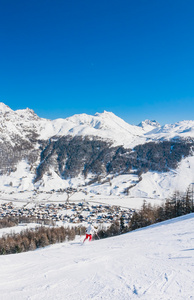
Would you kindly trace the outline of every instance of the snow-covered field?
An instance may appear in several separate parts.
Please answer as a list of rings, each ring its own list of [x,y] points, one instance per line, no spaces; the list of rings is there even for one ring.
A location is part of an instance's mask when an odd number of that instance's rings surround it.
[[[161,223],[120,236],[91,242],[82,246],[79,241],[84,239],[79,237],[76,241],[53,245],[46,248],[26,253],[3,256],[0,257],[1,272],[0,273],[0,300],[39,300],[86,299],[119,299],[123,300],[136,299],[163,300],[194,299],[194,214],[185,216]]]

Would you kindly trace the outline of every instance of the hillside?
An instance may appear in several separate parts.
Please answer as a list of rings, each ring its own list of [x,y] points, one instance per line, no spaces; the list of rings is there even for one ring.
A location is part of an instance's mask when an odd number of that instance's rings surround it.
[[[80,238],[76,241],[59,244],[35,251],[31,252],[0,257],[1,270],[0,277],[0,292],[2,300],[22,300],[27,299],[31,300],[76,299],[82,300],[89,299],[131,299],[178,300],[193,299],[194,271],[194,246],[193,242],[194,230],[194,214],[190,214],[123,235],[103,240],[94,241],[83,246],[80,245]]]
[[[58,192],[63,193],[63,200],[67,198],[71,190],[76,198],[79,192],[79,198],[82,199],[94,197],[141,198],[163,199],[171,194],[178,188],[183,192],[193,182],[194,150],[194,121],[182,121],[175,124],[169,124],[162,126],[156,121],[145,120],[138,125],[130,125],[117,116],[110,112],[97,113],[93,116],[85,114],[75,115],[65,119],[49,120],[38,117],[30,108],[14,111],[3,103],[0,103],[0,193],[0,198],[23,198],[27,199],[36,198],[42,193],[42,200],[46,197],[46,193],[54,193]]]

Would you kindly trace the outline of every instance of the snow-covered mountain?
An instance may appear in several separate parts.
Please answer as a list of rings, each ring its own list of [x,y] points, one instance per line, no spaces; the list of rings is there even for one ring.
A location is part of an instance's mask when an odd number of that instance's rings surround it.
[[[144,131],[148,132],[152,131],[152,130],[157,128],[161,128],[161,126],[157,121],[153,120],[145,119],[147,120],[142,121],[138,126],[143,128],[144,130]]]
[[[184,121],[173,124],[170,124],[162,126],[156,121],[147,120],[143,121],[137,126],[129,124],[111,112],[104,111],[103,113],[97,113],[93,116],[85,114],[74,115],[74,116],[64,119],[48,120],[49,119],[39,118],[30,108],[14,111],[3,103],[0,103],[0,113],[1,135],[5,134],[8,139],[10,135],[19,135],[23,137],[28,137],[31,132],[37,134],[40,139],[48,139],[54,136],[62,136],[66,135],[77,136],[77,135],[84,136],[95,136],[104,139],[109,139],[114,142],[114,145],[122,145],[125,147],[133,147],[136,145],[144,143],[151,140],[155,141],[162,138],[167,140],[179,137],[184,138],[194,138],[194,121]]]
[[[0,292],[2,300],[15,300],[28,299],[41,300],[45,299],[50,300],[59,300],[114,299],[133,300],[137,299],[148,300],[152,299],[157,300],[161,299],[166,300],[178,300],[193,299],[194,270],[194,266],[193,262],[194,258],[193,244],[194,224],[194,214],[190,214],[185,216],[160,223],[122,235],[92,242],[81,246],[79,241],[83,241],[84,237],[78,238],[78,240],[57,244],[34,251],[6,256],[1,254],[0,261],[1,268],[0,277]]]
[[[182,139],[191,139],[191,141],[194,137],[194,121],[190,121],[192,120],[188,121],[184,121],[178,122],[174,124],[167,124],[161,127],[159,127],[147,133],[148,137],[152,139],[159,139],[159,140],[163,139],[167,140],[184,138]]]
[[[64,136],[68,135],[75,136],[93,136],[105,139],[109,139],[114,142],[115,145],[125,145],[126,147],[130,147],[139,143],[143,143],[148,138],[144,138],[145,131],[141,128],[127,123],[117,116],[110,112],[97,113],[93,116],[83,114],[77,115],[64,119],[51,120],[40,118],[30,109],[18,110],[14,111],[4,104],[0,102],[0,123],[3,130],[2,134],[8,139],[12,136],[17,135],[28,139],[30,133],[38,134],[39,139],[46,140],[54,136]],[[12,141],[14,144],[14,139]]]
[[[82,114],[63,119],[50,120],[38,117],[30,108],[14,111],[3,103],[0,104],[0,192],[8,194],[35,191],[47,192],[53,190],[66,190],[72,188],[78,190],[85,195],[102,196],[165,198],[176,189],[186,189],[188,185],[194,182],[193,174],[194,168],[193,156],[194,142],[194,121],[183,121],[173,124],[161,126],[157,121],[144,120],[137,126],[129,124],[111,112],[97,113],[93,116]]]

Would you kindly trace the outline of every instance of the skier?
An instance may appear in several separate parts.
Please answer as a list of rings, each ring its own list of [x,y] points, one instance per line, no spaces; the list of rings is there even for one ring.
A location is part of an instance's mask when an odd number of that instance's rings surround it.
[[[88,226],[86,230],[86,236],[83,242],[84,243],[88,238],[90,242],[92,239],[93,232],[94,234],[96,231],[92,224],[93,223],[88,223]]]

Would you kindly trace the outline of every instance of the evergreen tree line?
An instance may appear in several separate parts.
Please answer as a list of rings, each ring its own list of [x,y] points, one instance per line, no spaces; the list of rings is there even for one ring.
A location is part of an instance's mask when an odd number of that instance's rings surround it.
[[[171,169],[175,169],[183,157],[188,157],[191,153],[194,141],[176,140],[168,141],[152,142],[146,143],[142,145],[138,145],[132,149],[128,149],[121,146],[114,147],[111,142],[107,142],[95,137],[92,138],[88,136],[84,137],[78,136],[64,136],[57,139],[50,139],[47,141],[39,141],[41,150],[40,157],[41,162],[36,169],[36,175],[35,182],[41,179],[44,174],[49,174],[50,165],[52,166],[57,174],[62,178],[73,178],[81,174],[86,178],[92,173],[96,177],[92,179],[96,181],[101,177],[104,178],[108,175],[123,174],[128,174],[135,170],[139,176],[143,173],[150,171],[148,170],[163,172],[167,172]],[[34,152],[34,147],[32,152]]]
[[[108,229],[102,227],[98,232],[98,236],[93,237],[96,239],[98,238],[104,238],[113,236],[128,232],[140,228],[145,227],[150,225],[180,216],[194,212],[194,194],[193,187],[190,186],[185,193],[175,192],[171,198],[166,200],[164,204],[160,206],[153,206],[149,203],[148,205],[145,200],[140,210],[135,211],[130,219],[129,224],[125,225],[123,217],[113,223]]]
[[[171,198],[166,200],[166,201],[163,205],[159,206],[153,206],[150,204],[146,204],[146,202],[145,201],[143,205],[139,211],[135,211],[129,223],[129,231],[144,227],[149,225],[167,220],[184,215],[194,212],[194,200],[193,189],[189,188],[188,189],[184,194],[177,192],[174,193],[174,194]]]
[[[120,225],[121,222],[118,220],[117,220],[113,222],[109,228],[106,228],[103,226],[98,230],[97,235],[96,233],[93,237],[93,239],[98,240],[96,239],[101,239],[109,237],[118,235],[122,233],[123,233]]]
[[[25,230],[20,233],[16,234],[15,233],[9,234],[0,238],[0,255],[17,253],[24,252],[47,246],[51,244],[60,243],[65,241],[69,241],[74,240],[76,235],[83,234],[85,233],[85,227],[78,227],[66,228],[62,227],[43,227],[35,228],[35,230],[29,229]]]

